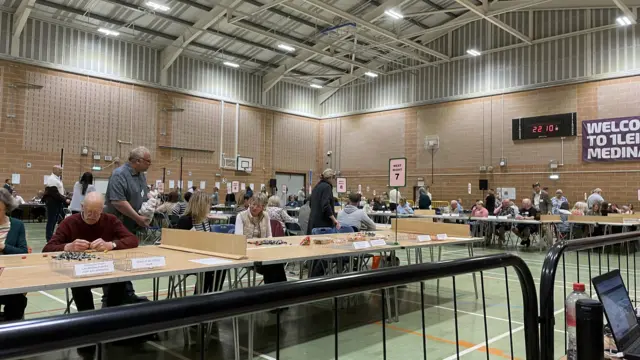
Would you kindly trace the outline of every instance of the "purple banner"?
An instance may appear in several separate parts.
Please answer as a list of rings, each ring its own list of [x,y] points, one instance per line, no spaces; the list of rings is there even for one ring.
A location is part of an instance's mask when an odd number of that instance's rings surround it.
[[[640,117],[627,117],[623,118],[582,121],[582,153],[583,161],[590,162],[632,161],[640,161]]]

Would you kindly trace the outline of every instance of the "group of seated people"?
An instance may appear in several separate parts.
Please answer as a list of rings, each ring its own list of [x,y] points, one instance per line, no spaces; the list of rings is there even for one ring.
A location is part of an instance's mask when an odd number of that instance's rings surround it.
[[[532,200],[528,198],[523,199],[520,209],[509,199],[502,199],[500,204],[496,206],[492,213],[489,212],[483,201],[477,200],[471,210],[471,217],[503,216],[515,219],[537,220],[544,214],[560,215],[561,222],[555,225],[557,230],[563,238],[568,236],[571,231],[574,238],[581,237],[586,233],[593,235],[603,235],[604,226],[592,226],[568,222],[568,217],[572,215],[577,216],[606,216],[610,214],[633,214],[633,205],[620,206],[605,201],[602,197],[602,189],[593,190],[587,201],[578,201],[571,207],[568,200],[561,189],[556,190],[555,197],[548,199],[549,206],[544,213],[540,205],[535,206]],[[518,224],[514,226],[510,223],[496,223],[496,231],[498,238],[498,242],[501,246],[505,239],[505,232],[509,230],[522,239],[521,245],[530,246],[530,235],[537,231],[536,225],[530,224]],[[462,211],[458,201],[452,200],[449,212]],[[534,183],[534,189],[539,185]]]

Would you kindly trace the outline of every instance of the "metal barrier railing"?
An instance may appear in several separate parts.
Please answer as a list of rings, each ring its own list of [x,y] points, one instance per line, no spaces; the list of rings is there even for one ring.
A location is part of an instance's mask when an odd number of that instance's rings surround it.
[[[427,355],[424,308],[425,309],[424,281],[452,276],[455,294],[455,276],[503,268],[506,276],[508,267],[512,267],[518,276],[522,294],[526,359],[539,360],[539,335],[537,325],[538,312],[536,290],[530,270],[521,258],[510,254],[493,255],[381,269],[332,277],[328,277],[274,284],[213,294],[206,294],[75,314],[50,317],[4,324],[0,324],[0,358],[22,358],[59,350],[90,345],[99,345],[116,340],[197,324],[203,326],[212,321],[331,298],[336,305],[340,296],[380,290],[383,352],[383,359],[387,358],[385,303],[386,289],[406,284],[420,282],[422,314],[422,349],[425,360]],[[338,335],[339,331],[337,307],[334,306],[335,359],[339,358]],[[280,317],[278,311],[275,350],[277,359],[280,353]],[[202,359],[206,351],[205,340],[203,336],[200,340],[200,352]],[[485,345],[488,350],[490,342],[487,337],[486,312],[485,308]],[[458,336],[457,315],[455,311],[456,341]],[[513,340],[511,352],[513,357]],[[99,359],[102,352],[98,351]]]
[[[634,292],[632,299],[637,301],[636,284],[636,245],[640,239],[640,231],[630,232],[556,242],[546,254],[541,272],[540,287],[540,337],[541,359],[546,360],[554,359],[554,328],[555,324],[554,291],[556,284],[556,274],[561,261],[562,265],[562,275],[563,299],[567,299],[567,264],[565,258],[569,256],[570,251],[575,253],[575,282],[581,282],[580,272],[582,267],[580,263],[582,255],[583,265],[585,261],[589,270],[583,271],[582,281],[585,281],[589,289],[589,296],[593,295],[591,287],[591,278],[616,268],[621,269],[626,266],[626,280],[628,289],[631,283],[630,274],[631,276],[630,266],[633,265],[633,286]],[[598,271],[592,270],[592,262],[597,265]],[[565,335],[565,352],[567,344],[567,340]],[[565,333],[566,331],[566,316],[565,318]]]

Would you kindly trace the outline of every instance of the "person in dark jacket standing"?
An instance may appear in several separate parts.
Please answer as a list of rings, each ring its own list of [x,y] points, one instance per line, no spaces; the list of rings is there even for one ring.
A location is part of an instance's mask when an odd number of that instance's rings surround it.
[[[62,181],[61,182],[62,167],[57,165],[53,167],[52,174],[47,179],[45,187],[45,193],[42,200],[46,205],[47,218],[45,238],[47,242],[52,238],[57,222],[62,218],[64,218],[64,205],[71,202],[65,197],[65,193]]]
[[[335,179],[335,172],[331,169],[325,169],[320,176],[320,180],[313,190],[310,197],[310,209],[311,207],[309,222],[307,230],[308,235],[312,234],[312,230],[315,228],[330,227],[336,227],[336,229],[340,229],[340,224],[337,220],[334,212],[333,193],[333,182]]]
[[[428,194],[427,191],[424,187],[420,187],[419,192],[419,202],[418,200],[419,209],[431,209],[431,199]]]
[[[485,201],[484,205],[490,215],[493,215],[495,210],[496,201],[495,194],[493,189],[490,189],[486,198]]]

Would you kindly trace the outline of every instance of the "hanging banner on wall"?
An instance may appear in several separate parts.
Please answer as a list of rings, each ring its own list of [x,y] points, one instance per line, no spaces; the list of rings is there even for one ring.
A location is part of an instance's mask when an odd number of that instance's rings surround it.
[[[640,118],[634,117],[582,121],[582,157],[584,162],[601,162],[624,161],[640,161]]]

